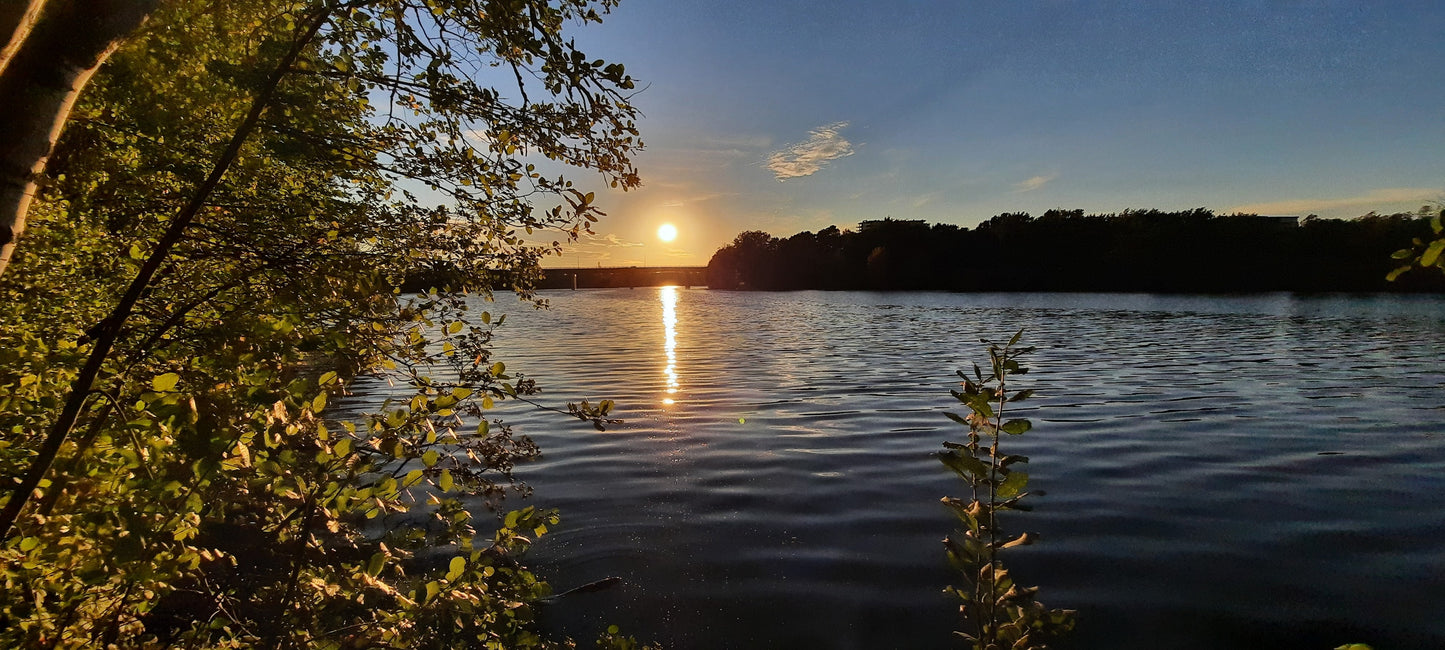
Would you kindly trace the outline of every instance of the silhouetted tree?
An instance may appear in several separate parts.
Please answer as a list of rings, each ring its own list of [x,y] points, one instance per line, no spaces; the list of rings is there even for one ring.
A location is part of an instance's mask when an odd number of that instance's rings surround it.
[[[708,268],[712,287],[772,290],[799,289],[1218,292],[1257,291],[1445,291],[1445,277],[1417,274],[1390,284],[1383,279],[1395,264],[1389,256],[1401,243],[1430,235],[1429,218],[1406,213],[1383,216],[1372,213],[1350,220],[1258,216],[1251,214],[1216,215],[1205,207],[1173,212],[1129,209],[1116,214],[1086,215],[1082,209],[1053,209],[1036,218],[1024,212],[998,214],[970,230],[955,225],[889,218],[861,222],[856,232],[832,227],[779,239],[760,231],[745,232],[715,254]]]

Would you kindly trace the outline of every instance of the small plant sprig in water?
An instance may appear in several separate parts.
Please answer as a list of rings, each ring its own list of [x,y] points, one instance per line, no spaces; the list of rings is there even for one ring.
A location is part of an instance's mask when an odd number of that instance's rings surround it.
[[[1034,599],[1038,587],[1023,587],[1015,581],[999,560],[1000,550],[1033,543],[1036,537],[1032,533],[1006,534],[997,517],[1001,511],[1031,509],[1020,502],[1027,496],[1028,475],[1012,467],[1029,459],[1000,452],[1000,432],[1019,436],[1032,428],[1028,419],[1004,419],[1007,406],[1032,396],[1031,389],[1007,394],[1009,380],[1028,371],[1017,359],[1033,352],[1035,347],[1018,347],[1022,329],[1003,345],[985,339],[992,372],[987,374],[975,363],[972,377],[962,370],[963,390],[951,392],[970,412],[963,416],[948,411],[947,416],[969,429],[966,443],[943,442],[947,450],[940,455],[941,460],[970,487],[971,499],[942,498],[964,526],[944,541],[948,558],[963,580],[962,586],[950,586],[945,591],[959,598],[963,629],[956,632],[976,650],[1043,649],[1045,642],[1074,628],[1076,611],[1049,609]]]

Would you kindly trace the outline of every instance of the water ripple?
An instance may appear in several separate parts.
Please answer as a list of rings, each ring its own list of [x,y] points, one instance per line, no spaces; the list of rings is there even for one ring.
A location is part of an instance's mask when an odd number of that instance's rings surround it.
[[[652,289],[550,292],[551,311],[511,313],[498,341],[498,357],[543,385],[545,401],[614,398],[626,423],[605,433],[537,411],[505,406],[501,414],[541,445],[546,455],[519,472],[536,488],[535,503],[562,508],[563,524],[539,544],[532,561],[560,588],[610,575],[623,576],[623,586],[549,607],[546,625],[584,639],[609,622],[678,648],[950,648],[954,608],[938,591],[951,580],[938,543],[952,525],[938,498],[962,489],[932,457],[943,439],[962,435],[940,412],[957,406],[947,392],[981,355],[978,337],[1003,338],[1023,326],[1027,343],[1040,347],[1021,382],[1039,393],[1020,413],[1036,421],[1034,432],[1008,442],[1030,457],[1037,511],[1013,517],[1015,527],[1038,532],[1043,543],[1018,550],[1010,564],[1051,604],[1083,610],[1074,648],[1333,647],[1347,641],[1368,641],[1380,648],[1445,648],[1445,449],[1445,302],[1435,298],[1367,297],[795,293],[767,294]],[[364,395],[378,401],[388,393],[382,385]]]

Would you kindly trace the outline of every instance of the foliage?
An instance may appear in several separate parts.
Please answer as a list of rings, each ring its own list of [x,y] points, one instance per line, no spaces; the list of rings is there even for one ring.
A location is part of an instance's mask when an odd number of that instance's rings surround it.
[[[1115,214],[1086,215],[1083,210],[1050,210],[1037,217],[1024,213],[1002,213],[972,228],[893,218],[861,222],[853,231],[836,227],[779,238],[759,231],[746,232],[715,253],[708,266],[709,287],[771,290],[836,289],[1001,291],[1133,291],[1156,292],[1279,291],[1445,291],[1445,277],[1411,277],[1392,284],[1382,280],[1391,267],[1386,258],[1401,242],[1428,232],[1425,220],[1414,215],[1367,215],[1351,220],[1304,218],[1301,222],[1251,215],[1217,215],[1203,208],[1188,211],[1128,210]],[[1026,266],[1011,263],[1023,255],[1032,260]]]
[[[991,364],[988,375],[975,364],[972,379],[962,370],[963,391],[952,391],[956,399],[970,409],[968,415],[946,414],[953,420],[969,429],[966,443],[945,442],[941,461],[969,486],[972,496],[967,500],[947,496],[942,501],[958,518],[964,527],[944,541],[948,558],[964,584],[945,590],[959,599],[964,630],[956,632],[978,650],[1045,648],[1045,642],[1074,628],[1075,611],[1047,609],[1034,598],[1038,587],[1024,587],[1015,581],[998,557],[1003,549],[1035,543],[1037,537],[1031,533],[1008,534],[998,520],[999,512],[1030,509],[1022,502],[1027,495],[1028,474],[1014,467],[1029,460],[1025,456],[1007,454],[1000,450],[1000,432],[1018,436],[1032,429],[1029,419],[1005,419],[1006,406],[1027,399],[1033,391],[1006,392],[1010,377],[1028,372],[1017,360],[1035,350],[1031,347],[1017,347],[1022,330],[1002,345],[984,339]]]
[[[602,636],[598,638],[597,646],[605,650],[660,650],[660,646],[645,644],[640,645],[634,637],[622,635],[617,626],[613,625],[608,628]]]
[[[563,36],[565,25],[598,21],[614,2],[427,2],[407,0],[221,3],[195,0],[167,4],[101,71],[79,103],[53,158],[13,266],[0,281],[0,471],[8,480],[28,473],[68,398],[83,398],[75,429],[37,491],[0,497],[25,506],[1,548],[0,647],[176,644],[185,647],[546,647],[530,627],[532,605],[549,590],[519,562],[520,553],[558,521],[555,513],[526,508],[479,520],[469,508],[521,490],[510,470],[538,453],[533,443],[486,416],[497,400],[528,398],[537,387],[490,356],[490,339],[505,318],[470,308],[527,286],[545,250],[526,246],[519,231],[549,227],[574,236],[600,215],[590,195],[526,162],[530,154],[597,171],[620,188],[638,183],[627,157],[638,147],[623,67],[583,57]],[[361,418],[335,406],[363,376],[380,372],[407,384],[414,394]],[[453,283],[406,295],[400,284],[419,269],[445,266]],[[92,383],[82,369],[107,327],[117,334]],[[115,306],[152,259],[161,261],[128,311]],[[164,240],[184,206],[198,199],[203,207],[172,246]],[[253,131],[237,126],[274,78],[280,78]],[[571,413],[599,425],[607,423],[609,404],[575,406]],[[230,143],[240,144],[234,165],[217,165]],[[212,192],[195,191],[210,174],[221,179]],[[481,84],[486,79],[513,84],[507,93]]]
[[[1387,275],[1388,281],[1395,282],[1403,274],[1416,267],[1424,269],[1435,267],[1445,274],[1445,224],[1442,224],[1442,216],[1445,216],[1445,208],[1423,206],[1419,212],[1422,217],[1428,216],[1431,230],[1434,238],[1427,241],[1419,237],[1412,238],[1411,247],[1396,251],[1392,257],[1403,263]]]

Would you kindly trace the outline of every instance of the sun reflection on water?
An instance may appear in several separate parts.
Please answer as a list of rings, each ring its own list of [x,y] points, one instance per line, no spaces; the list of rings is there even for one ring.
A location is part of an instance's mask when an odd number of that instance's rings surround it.
[[[662,314],[664,330],[664,348],[666,359],[666,365],[663,372],[666,379],[665,395],[661,403],[671,405],[675,403],[675,396],[679,389],[676,367],[676,305],[678,288],[674,286],[665,286],[660,288],[660,297],[662,305]]]

